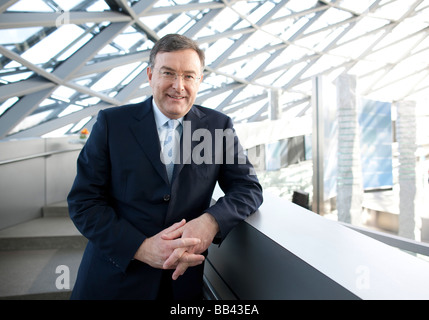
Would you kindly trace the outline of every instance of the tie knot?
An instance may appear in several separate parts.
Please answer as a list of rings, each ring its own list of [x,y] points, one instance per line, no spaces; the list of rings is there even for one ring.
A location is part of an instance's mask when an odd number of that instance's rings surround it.
[[[171,119],[167,121],[166,124],[169,129],[174,129],[178,126],[179,122],[177,119]]]

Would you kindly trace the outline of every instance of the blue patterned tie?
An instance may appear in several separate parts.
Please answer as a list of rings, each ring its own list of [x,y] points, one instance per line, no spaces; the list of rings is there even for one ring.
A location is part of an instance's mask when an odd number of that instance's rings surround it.
[[[176,131],[177,126],[180,124],[178,120],[168,120],[165,125],[167,128],[167,134],[163,146],[163,151],[164,163],[166,166],[167,173],[170,183],[171,181],[174,167],[176,155],[177,151],[178,143],[178,135]]]

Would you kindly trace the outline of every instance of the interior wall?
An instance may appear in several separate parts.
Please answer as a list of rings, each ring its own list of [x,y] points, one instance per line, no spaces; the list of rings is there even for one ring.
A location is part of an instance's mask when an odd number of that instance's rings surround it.
[[[0,230],[7,227],[42,216],[42,210],[43,206],[58,202],[65,201],[76,173],[76,159],[83,144],[74,143],[78,140],[68,137],[62,138],[45,138],[4,141],[0,142]]]

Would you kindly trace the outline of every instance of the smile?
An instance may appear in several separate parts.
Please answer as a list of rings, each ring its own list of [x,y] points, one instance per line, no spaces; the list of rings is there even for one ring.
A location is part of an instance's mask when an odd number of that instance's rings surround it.
[[[186,98],[182,96],[175,96],[169,95],[167,96],[173,99],[180,100]]]

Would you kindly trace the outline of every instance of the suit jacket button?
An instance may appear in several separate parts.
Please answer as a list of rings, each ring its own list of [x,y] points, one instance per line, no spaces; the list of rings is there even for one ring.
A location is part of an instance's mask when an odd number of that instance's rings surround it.
[[[163,199],[166,203],[167,202],[170,200],[170,195],[169,194],[165,194],[163,197]]]

